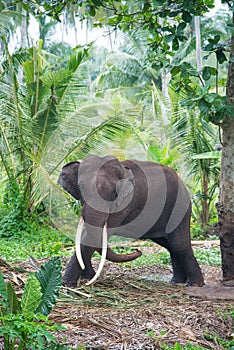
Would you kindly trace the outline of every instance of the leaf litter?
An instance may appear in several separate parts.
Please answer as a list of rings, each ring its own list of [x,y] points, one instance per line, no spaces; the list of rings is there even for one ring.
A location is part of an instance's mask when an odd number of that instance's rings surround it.
[[[115,264],[107,261],[101,276],[93,286],[87,287],[81,284],[76,288],[61,288],[59,299],[50,316],[51,320],[64,326],[67,330],[56,334],[59,341],[74,349],[85,349],[90,350],[101,349],[119,350],[164,349],[166,344],[171,347],[177,342],[183,346],[189,343],[202,348],[219,350],[232,348],[221,345],[220,339],[224,341],[233,340],[233,318],[229,313],[234,310],[234,298],[229,300],[223,299],[205,299],[198,295],[189,295],[188,288],[182,285],[170,285],[169,283],[172,273],[170,269],[159,265],[142,266],[129,268],[127,264]],[[23,272],[9,270],[9,266],[1,266],[3,272],[13,284],[19,295],[25,279],[25,270],[35,271],[35,262],[25,261],[18,264]],[[204,265],[202,268],[206,284],[213,285],[221,280],[221,267]],[[36,259],[40,266],[46,259]],[[94,258],[94,267],[98,267],[98,260]],[[67,258],[62,258],[64,267],[67,262]]]

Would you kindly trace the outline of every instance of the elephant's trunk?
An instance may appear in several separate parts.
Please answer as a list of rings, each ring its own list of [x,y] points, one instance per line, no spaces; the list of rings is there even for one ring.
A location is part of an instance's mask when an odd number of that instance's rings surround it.
[[[110,261],[118,263],[127,262],[131,261],[136,259],[142,255],[142,253],[140,250],[136,250],[136,251],[130,254],[119,254],[115,253],[112,249],[108,247],[107,250],[107,252],[106,259]],[[101,249],[99,248],[95,250],[100,254],[102,253]]]

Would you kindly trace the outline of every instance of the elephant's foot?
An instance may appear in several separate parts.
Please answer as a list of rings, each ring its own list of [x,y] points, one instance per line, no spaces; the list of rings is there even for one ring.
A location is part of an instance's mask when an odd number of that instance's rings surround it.
[[[176,276],[173,276],[173,277],[170,282],[172,284],[183,284],[187,287],[193,286],[194,287],[202,287],[205,283],[204,284],[204,280],[203,278],[196,280],[190,281],[192,280],[187,280],[184,278]]]
[[[63,278],[62,281],[62,285],[66,287],[70,287],[73,288],[77,287],[77,278],[74,279],[73,277],[73,279],[69,278]]]
[[[186,281],[186,287],[202,287],[205,283],[204,284],[204,279],[202,278],[201,280],[195,281]]]
[[[184,284],[186,283],[186,279],[185,277],[173,276],[170,282],[172,284]]]
[[[63,277],[62,284],[63,286],[72,287],[77,287],[77,285],[78,281],[87,280],[91,280],[95,274],[95,272],[93,268],[87,268],[84,270],[82,270],[75,274],[70,274],[66,271]]]
[[[82,271],[81,278],[83,279],[90,280],[94,277],[95,273],[94,269],[90,267],[91,268],[84,268],[86,269]]]

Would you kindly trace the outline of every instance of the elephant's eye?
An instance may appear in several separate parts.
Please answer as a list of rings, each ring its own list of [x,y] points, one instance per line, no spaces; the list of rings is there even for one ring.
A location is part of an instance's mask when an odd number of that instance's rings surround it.
[[[113,201],[117,198],[118,194],[117,195],[116,189],[114,189],[111,194],[111,201]]]

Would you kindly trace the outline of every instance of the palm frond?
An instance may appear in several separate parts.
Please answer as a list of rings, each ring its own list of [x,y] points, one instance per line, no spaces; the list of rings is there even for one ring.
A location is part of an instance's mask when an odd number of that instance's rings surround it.
[[[82,159],[90,153],[93,152],[96,154],[104,154],[110,142],[113,146],[115,142],[119,142],[121,135],[126,138],[126,133],[130,132],[132,138],[135,139],[137,144],[141,145],[143,150],[145,146],[134,126],[125,119],[123,114],[123,117],[110,117],[106,119],[101,123],[100,122],[100,118],[96,118],[96,123],[91,126],[94,121],[92,117],[92,122],[89,121],[89,118],[84,118],[80,122],[77,118],[76,124],[72,122],[69,126],[69,120],[60,128],[53,135],[53,136],[48,143],[43,158],[43,162],[46,163],[50,173],[52,174],[65,160],[69,161],[71,158],[76,159]],[[53,152],[53,157],[51,157],[53,148],[56,143],[56,152]],[[99,122],[96,126],[95,124],[99,121]]]
[[[194,157],[191,158],[196,159],[221,159],[221,152],[219,151],[213,151],[211,152],[206,152],[192,156]]]
[[[128,122],[116,117],[114,117],[104,121],[104,122],[93,128],[80,138],[74,133],[73,138],[73,144],[67,148],[66,139],[60,139],[60,145],[59,150],[63,150],[63,157],[61,154],[55,147],[56,140],[59,135],[57,134],[55,139],[51,140],[52,144],[48,145],[47,151],[42,160],[34,158],[33,160],[35,164],[33,174],[34,178],[33,197],[33,201],[37,204],[47,196],[51,195],[51,191],[58,190],[56,183],[59,171],[63,163],[76,159],[82,159],[89,154],[93,153],[102,155],[106,154],[107,146],[111,143],[112,146],[121,136],[121,134],[127,135],[128,131],[132,138],[135,138],[136,142],[141,145],[142,149],[146,149],[144,144],[134,127]]]
[[[144,62],[143,58],[140,58],[131,54],[124,52],[118,51],[108,56],[106,61],[103,70],[96,79],[95,85],[99,87],[101,86],[107,88],[114,88],[122,86],[131,86],[135,85],[142,86],[146,84],[151,82],[152,78],[156,79],[155,78],[157,75],[153,69],[148,69],[144,66]]]
[[[17,26],[21,25],[22,16],[23,15],[18,12],[6,9],[3,9],[0,13],[1,20],[0,23],[0,37],[9,36],[17,27]]]

